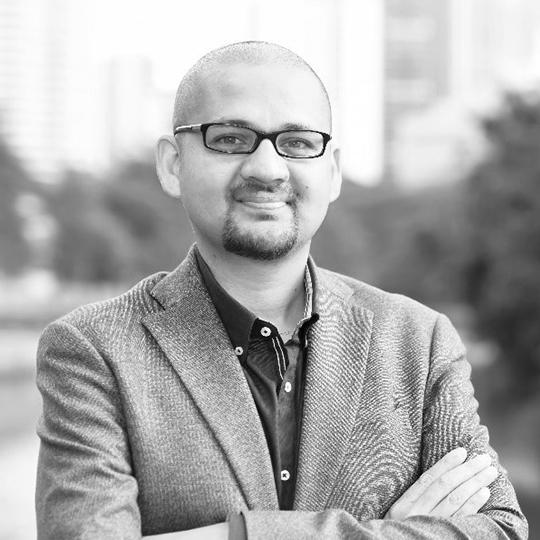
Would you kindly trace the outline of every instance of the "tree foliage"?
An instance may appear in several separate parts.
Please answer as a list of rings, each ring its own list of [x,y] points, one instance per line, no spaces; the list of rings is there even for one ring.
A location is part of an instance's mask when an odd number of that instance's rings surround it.
[[[540,379],[540,101],[537,96],[509,94],[499,114],[485,120],[483,126],[492,148],[490,155],[474,172],[466,184],[468,251],[464,277],[468,299],[477,311],[480,331],[499,345],[508,366],[518,373],[520,387],[533,389]]]
[[[159,188],[152,162],[148,161],[123,163],[106,180],[68,170],[63,180],[49,195],[49,208],[57,224],[57,233],[53,245],[52,267],[55,272],[62,279],[74,281],[123,281],[132,282],[160,269],[171,269],[176,265],[193,240],[189,223],[183,215],[179,201],[168,198]]]
[[[29,247],[24,237],[22,216],[17,212],[17,203],[19,195],[30,189],[32,182],[30,177],[19,161],[10,150],[4,141],[0,140],[0,270],[13,275],[18,272],[29,262],[30,254]]]
[[[409,192],[382,186],[370,189],[345,183],[342,195],[330,211],[327,220],[315,241],[313,252],[321,264],[358,278],[387,290],[407,295],[431,305],[458,301],[462,296],[462,286],[460,278],[462,230],[460,189],[454,185]]]

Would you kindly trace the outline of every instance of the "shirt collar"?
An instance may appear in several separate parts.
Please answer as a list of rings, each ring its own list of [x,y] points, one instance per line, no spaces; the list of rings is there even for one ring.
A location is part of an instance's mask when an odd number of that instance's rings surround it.
[[[258,320],[257,316],[229,295],[217,281],[195,245],[195,258],[204,283],[226,330],[237,356],[245,358],[248,348],[250,337],[254,323]],[[306,265],[304,281],[305,293],[305,303],[303,317],[298,323],[291,338],[294,341],[300,341],[305,333],[302,329],[306,330],[307,323],[314,323],[319,317],[313,313],[314,296],[313,282],[308,264]]]

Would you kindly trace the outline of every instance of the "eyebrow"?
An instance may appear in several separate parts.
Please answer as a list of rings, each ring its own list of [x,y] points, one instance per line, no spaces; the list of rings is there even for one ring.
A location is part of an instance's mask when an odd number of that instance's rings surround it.
[[[220,117],[214,122],[219,123],[224,123],[236,125],[244,127],[250,127],[257,130],[261,131],[257,126],[250,122],[244,119]],[[283,124],[275,131],[292,130],[315,130],[315,128],[306,124],[300,123],[288,122]]]

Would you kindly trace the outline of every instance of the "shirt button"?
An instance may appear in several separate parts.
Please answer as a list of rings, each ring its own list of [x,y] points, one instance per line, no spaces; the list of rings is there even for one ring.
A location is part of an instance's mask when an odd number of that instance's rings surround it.
[[[271,335],[271,329],[265,326],[261,328],[260,332],[262,336],[267,337]]]
[[[286,481],[290,479],[290,474],[288,470],[285,469],[281,471],[281,479],[282,481]]]
[[[284,389],[287,393],[291,391],[292,387],[291,383],[288,381],[287,381],[284,386]]]
[[[241,356],[243,353],[244,352],[242,347],[238,346],[239,347],[236,347],[234,351],[237,356]]]

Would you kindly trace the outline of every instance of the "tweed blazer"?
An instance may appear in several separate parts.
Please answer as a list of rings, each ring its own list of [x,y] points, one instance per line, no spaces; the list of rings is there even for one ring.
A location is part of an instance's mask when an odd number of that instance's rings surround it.
[[[82,307],[46,327],[38,349],[37,380],[43,399],[43,413],[37,429],[41,440],[35,496],[39,539],[129,539],[198,527],[226,520],[231,513],[243,512],[249,539],[270,538],[514,539],[527,537],[527,525],[507,476],[489,445],[487,429],[480,424],[463,345],[446,317],[403,296],[386,293],[356,280],[312,266],[316,310],[321,317],[310,329],[294,511],[280,511],[268,447],[254,401],[232,346],[199,274],[192,250],[174,272],[153,274],[119,297]],[[470,456],[489,451],[500,470],[488,502],[476,516],[445,519],[418,515],[401,521],[381,519],[395,500],[428,468],[454,447],[466,446]]]

